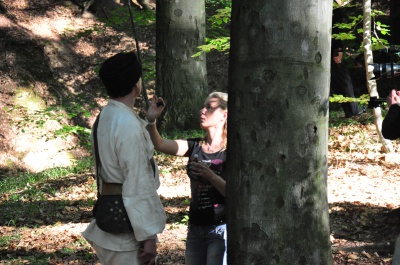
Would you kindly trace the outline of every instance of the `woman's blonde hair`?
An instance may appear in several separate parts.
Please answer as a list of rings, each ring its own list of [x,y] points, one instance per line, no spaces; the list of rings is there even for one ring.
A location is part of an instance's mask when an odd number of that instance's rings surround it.
[[[212,92],[207,98],[205,102],[207,102],[207,100],[211,98],[215,98],[218,99],[219,103],[218,107],[224,110],[228,111],[228,94],[224,92]],[[221,150],[225,150],[227,146],[227,120],[225,120],[225,123],[223,129],[222,135],[223,145],[223,149]],[[206,141],[207,137],[207,135],[206,135],[203,140],[204,141]]]

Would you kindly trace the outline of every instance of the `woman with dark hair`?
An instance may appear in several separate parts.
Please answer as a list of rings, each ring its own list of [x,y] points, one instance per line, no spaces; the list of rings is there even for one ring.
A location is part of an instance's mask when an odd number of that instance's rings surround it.
[[[138,116],[133,109],[136,97],[141,94],[141,75],[142,69],[135,54],[131,53],[120,53],[109,58],[102,64],[99,75],[110,98],[107,105],[99,114],[97,130],[92,130],[92,147],[98,151],[99,160],[96,159],[96,176],[98,180],[98,190],[100,195],[122,195],[123,202],[130,224],[132,232],[106,232],[108,227],[101,226],[100,220],[94,219],[82,234],[95,250],[98,257],[103,265],[151,265],[155,264],[157,249],[156,243],[157,239],[157,234],[162,232],[165,226],[166,216],[157,191],[159,184],[158,170],[153,158],[154,148],[146,128],[147,123]],[[99,203],[96,211],[102,211],[106,206]],[[117,220],[110,225],[117,226]],[[110,210],[116,209],[120,211],[117,206]]]
[[[154,96],[147,114],[148,126],[146,127],[150,134],[153,143],[156,150],[167,154],[188,157],[187,173],[190,179],[191,197],[188,232],[186,244],[185,265],[217,265],[226,264],[226,243],[225,194],[226,175],[225,171],[227,136],[227,117],[228,113],[227,106],[228,94],[221,92],[213,92],[206,99],[203,107],[200,111],[200,127],[206,131],[206,136],[202,139],[192,139],[170,140],[161,137],[155,124],[164,107],[156,105],[160,102],[164,100]]]

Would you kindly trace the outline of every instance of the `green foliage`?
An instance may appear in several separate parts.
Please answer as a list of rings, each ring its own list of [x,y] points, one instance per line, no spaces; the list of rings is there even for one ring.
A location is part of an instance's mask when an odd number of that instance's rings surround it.
[[[334,103],[340,103],[353,102],[357,102],[362,105],[368,105],[370,97],[368,94],[364,94],[359,97],[360,98],[345,97],[342,95],[333,94],[330,98],[329,96],[329,102]]]
[[[226,2],[224,8],[216,10],[214,15],[207,20],[210,22],[211,27],[207,29],[208,35],[209,37],[206,38],[206,44],[198,47],[200,51],[191,57],[195,57],[199,56],[203,52],[209,52],[213,50],[216,50],[224,53],[228,53],[230,48],[229,25],[230,21],[231,11],[230,1],[220,1],[222,2]]]
[[[333,24],[333,28],[341,29],[339,33],[332,34],[332,39],[343,40],[347,40],[352,41],[357,40],[361,41],[357,52],[363,52],[363,41],[362,43],[363,35],[363,20],[362,7],[358,4],[350,4],[340,7],[337,6],[333,8],[341,8],[349,10],[354,9],[357,11],[353,12],[349,11],[344,13],[354,14],[348,16],[346,22]],[[371,39],[372,45],[372,50],[377,50],[389,45],[389,42],[383,37],[390,35],[389,25],[384,24],[379,20],[380,16],[387,16],[385,13],[379,10],[373,9],[371,13],[372,33]]]
[[[88,37],[94,34],[101,34],[105,32],[106,28],[103,24],[96,23],[90,27],[84,28],[77,31],[74,29],[65,28],[65,33],[64,33],[68,39],[69,40],[79,40],[77,39]]]
[[[388,35],[390,36],[389,30],[389,26],[384,24],[379,21],[377,21],[374,28],[374,32],[375,34],[371,37],[372,43],[372,49],[375,50],[384,48],[388,46],[389,44],[388,40],[381,38],[380,39],[377,33],[376,35],[377,30],[381,35]]]
[[[230,0],[206,0],[206,5],[211,6],[231,6],[231,2],[233,1]]]
[[[220,52],[228,53],[230,48],[230,37],[222,37],[220,38],[206,38],[206,42],[207,44],[199,46],[198,47],[201,51],[194,54],[192,57],[196,57],[201,55],[201,52],[209,52],[213,50],[216,50]]]
[[[83,186],[93,171],[93,159],[89,158],[85,158],[76,162],[74,166],[62,168],[54,168],[38,173],[34,173],[27,171],[14,172],[12,177],[7,177],[0,179],[0,192],[2,195],[2,200],[0,204],[0,211],[3,213],[0,217],[0,224],[17,227],[34,227],[48,223],[54,223],[62,217],[66,217],[59,212],[78,211],[78,207],[83,207],[88,208],[93,206],[93,200],[89,199],[82,201],[71,201],[64,198],[73,193],[68,190],[75,190],[77,186]],[[0,249],[2,244],[8,245],[15,239],[11,238],[0,238]],[[94,185],[89,185],[91,191],[95,190]],[[57,197],[57,201],[52,199]],[[71,206],[75,207],[71,210]]]
[[[89,138],[91,129],[78,125],[69,125],[70,119],[79,118],[87,118],[92,114],[87,110],[96,107],[95,103],[89,104],[83,103],[88,100],[83,97],[75,96],[76,97],[67,99],[60,105],[49,106],[42,110],[37,110],[30,113],[22,111],[24,114],[21,120],[18,121],[14,124],[24,133],[26,128],[32,125],[38,128],[44,128],[47,121],[57,121],[61,126],[61,128],[56,130],[52,133],[47,133],[46,136],[48,140],[56,137],[60,137],[65,140],[69,135],[74,134],[78,136],[83,146],[90,149],[90,143]],[[13,108],[24,110],[24,107],[18,105]]]
[[[156,60],[156,56],[155,54],[151,54],[147,53],[145,57],[142,58],[143,76],[143,80],[145,80],[147,82],[153,80],[155,80],[156,76],[155,64]]]
[[[208,31],[208,36],[206,39],[206,44],[198,47],[200,51],[192,56],[197,57],[203,52],[208,52],[215,50],[225,53],[228,53],[230,48],[230,40],[228,26],[230,22],[231,8],[231,1],[221,1],[207,1],[205,2],[212,6],[224,6],[224,8],[216,10],[214,15],[207,20],[211,23],[211,27]],[[348,4],[344,6],[340,6],[334,1],[334,8],[356,9],[356,12],[349,12],[350,14],[355,13],[354,15],[349,15],[346,22],[333,24],[333,27],[340,29],[340,33],[332,34],[332,38],[340,40],[347,40],[351,41],[360,40],[360,43],[358,52],[363,52],[362,33],[363,35],[363,20],[362,7],[358,4]],[[371,37],[373,50],[379,49],[389,45],[389,41],[383,37],[390,35],[389,26],[378,20],[380,16],[387,16],[384,12],[374,9],[371,13],[373,28],[373,36]]]
[[[137,10],[133,10],[133,16],[135,24],[139,26],[151,26],[155,24],[156,22],[156,14],[154,11],[150,10],[143,10],[139,11]]]
[[[19,201],[25,199],[21,193],[15,194],[18,190],[24,189],[28,193],[32,192],[37,195],[36,198],[40,198],[42,193],[47,193],[54,194],[54,190],[45,185],[39,189],[34,185],[38,183],[57,179],[63,176],[66,176],[70,174],[80,174],[93,171],[94,163],[92,158],[88,157],[77,160],[73,166],[69,167],[64,167],[52,168],[44,171],[40,173],[34,173],[27,171],[23,171],[14,173],[13,177],[9,177],[0,179],[0,194],[4,195],[8,194],[11,201]]]
[[[231,13],[232,11],[230,6],[226,6],[225,8],[216,10],[214,15],[209,18],[208,21],[211,22],[211,28],[213,29],[210,34],[219,35],[225,35],[225,36],[229,34],[229,30],[225,26],[229,24],[231,19]]]
[[[108,20],[104,21],[108,27],[121,27],[125,25],[129,25],[130,27],[130,19],[129,8],[127,7],[119,7],[114,10],[109,12]],[[155,24],[156,16],[156,15],[153,11],[149,10],[140,10],[140,11],[134,8],[132,8],[133,19],[136,26],[149,26]]]
[[[12,243],[13,242],[18,243],[20,238],[20,236],[18,235],[13,235],[11,236],[0,236],[0,249]]]
[[[333,111],[329,111],[329,128],[340,128],[344,129],[347,126],[351,125],[355,125],[360,126],[360,124],[366,125],[370,124],[374,124],[374,116],[369,113],[368,108],[366,113],[353,119],[354,118],[346,118],[345,119],[343,110]],[[329,140],[330,141],[334,140],[334,135],[330,135]],[[385,112],[383,109],[383,114],[384,116]]]
[[[357,33],[361,33],[362,35],[362,24],[363,18],[362,14],[357,16],[350,16],[348,17],[349,21],[346,23],[337,23],[333,25],[333,28],[338,28],[342,30],[346,30],[346,32],[341,32],[338,34],[332,34],[332,38],[340,40],[352,40],[356,39],[356,34],[355,36],[354,30],[357,26],[361,26],[361,32],[357,31]]]
[[[181,223],[185,225],[188,225],[189,217],[188,215],[183,215],[185,216],[181,219]]]
[[[177,131],[161,132],[161,136],[165,139],[177,140],[178,139],[202,138],[201,139],[205,137],[205,131],[203,130],[193,130],[189,131]],[[168,155],[158,151],[154,152],[160,159],[161,160],[167,159],[167,157],[173,157],[175,156]]]
[[[204,138],[205,136],[205,131],[203,130],[193,130],[189,131],[177,131],[165,132],[161,133],[163,138],[168,139],[174,139],[172,140],[180,139],[199,138]]]

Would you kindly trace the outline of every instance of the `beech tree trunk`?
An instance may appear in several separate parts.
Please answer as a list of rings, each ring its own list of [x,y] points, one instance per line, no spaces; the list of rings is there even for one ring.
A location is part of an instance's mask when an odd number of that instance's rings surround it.
[[[158,95],[163,96],[167,103],[164,126],[171,129],[199,129],[199,111],[202,107],[208,93],[206,69],[206,58],[204,53],[199,57],[194,58],[191,56],[198,52],[198,46],[203,45],[205,40],[205,1],[164,1],[160,0],[156,2],[157,8],[157,26],[156,57],[156,91]]]
[[[328,127],[332,1],[318,0],[311,1],[303,0],[250,0],[246,1],[232,0],[232,22],[229,79],[228,160],[227,200],[228,208],[228,265],[275,264],[332,264],[327,193]]]

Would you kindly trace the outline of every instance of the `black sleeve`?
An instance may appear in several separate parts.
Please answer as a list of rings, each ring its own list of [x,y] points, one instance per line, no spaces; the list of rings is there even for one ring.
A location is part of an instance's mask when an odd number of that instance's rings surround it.
[[[189,138],[191,139],[187,139],[188,144],[188,148],[189,147],[187,152],[185,153],[184,157],[190,157],[193,152],[194,148],[195,148],[196,144],[197,143],[202,140],[200,139],[202,138]]]
[[[385,139],[394,140],[400,137],[400,106],[396,104],[394,104],[390,107],[389,111],[385,117],[382,124],[382,134]]]

